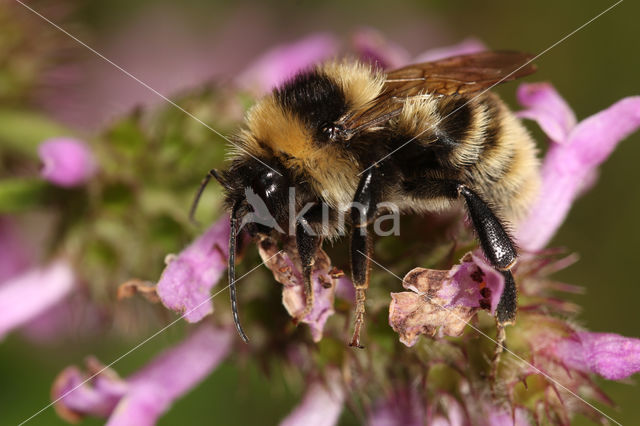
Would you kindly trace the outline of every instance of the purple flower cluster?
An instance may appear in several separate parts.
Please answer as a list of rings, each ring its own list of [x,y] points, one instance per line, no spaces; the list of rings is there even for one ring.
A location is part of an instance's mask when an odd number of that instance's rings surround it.
[[[77,286],[77,280],[73,267],[66,258],[58,258],[40,266],[33,266],[29,253],[30,248],[25,247],[15,221],[7,217],[0,217],[0,250],[2,254],[0,264],[0,338],[14,329],[21,328],[36,339],[49,339],[51,333],[41,334],[42,324],[50,332],[56,328],[62,329],[71,325],[65,313],[57,316],[59,310],[69,302]],[[41,174],[43,179],[55,185],[68,188],[86,184],[96,171],[96,164],[92,152],[84,142],[70,138],[54,138],[42,142],[37,150],[43,166]],[[55,327],[56,322],[60,323],[60,327]]]
[[[522,267],[515,269],[516,276],[535,263],[536,255],[546,246],[561,225],[575,199],[595,182],[597,169],[621,140],[640,127],[640,97],[629,97],[578,123],[573,112],[549,83],[521,84],[517,98],[524,108],[518,116],[536,121],[548,137],[551,145],[542,165],[542,190],[528,217],[515,230],[519,246],[527,252]],[[62,371],[52,387],[58,413],[71,422],[88,415],[108,418],[108,425],[152,425],[175,401],[207,376],[229,353],[234,335],[230,329],[201,324],[183,342],[159,355],[149,364],[125,380],[93,358],[88,358],[86,373],[73,366]],[[402,281],[408,291],[390,294],[389,323],[405,346],[414,346],[422,335],[437,338],[462,335],[480,311],[494,313],[504,285],[502,276],[494,271],[478,252],[468,253],[451,270],[413,269]],[[554,322],[554,327],[523,328],[523,338],[536,343],[531,362],[536,368],[567,377],[574,387],[591,385],[587,374],[596,374],[611,380],[620,380],[640,371],[640,340],[607,333],[590,333],[563,322]],[[224,216],[178,255],[167,256],[167,265],[155,288],[164,306],[182,315],[189,323],[197,323],[214,311],[210,292],[223,275],[228,257],[229,225]],[[0,259],[0,337],[29,322],[73,293],[77,287],[72,267],[62,258],[43,267],[28,269],[21,256],[9,221],[0,220],[0,245],[14,260]],[[487,425],[530,424],[528,410],[496,403],[486,393],[474,401],[443,392],[426,401],[418,387],[398,386],[376,401],[369,412],[370,425],[410,424],[466,425],[473,416],[484,416]],[[338,43],[331,35],[318,34],[268,52],[236,80],[239,86],[262,94],[306,67],[336,54]],[[281,424],[335,425],[348,395],[346,382],[339,370],[328,366],[321,379],[310,380],[302,401]],[[39,151],[44,167],[41,176],[58,186],[69,187],[85,184],[98,170],[92,154],[83,143],[68,138],[45,141]],[[333,314],[336,295],[350,301],[349,279],[340,276],[325,253],[321,251],[313,274],[316,303],[312,312],[300,321],[308,324],[314,341],[321,341],[328,317]],[[300,263],[294,247],[285,244],[282,253],[273,247],[260,246],[260,254],[283,288],[283,305],[294,319],[304,306]],[[353,45],[362,58],[385,67],[398,67],[410,61],[408,53],[369,29],[355,35]],[[421,53],[413,61],[424,61],[483,50],[483,44],[470,38],[457,45]],[[514,383],[536,372],[527,369]]]

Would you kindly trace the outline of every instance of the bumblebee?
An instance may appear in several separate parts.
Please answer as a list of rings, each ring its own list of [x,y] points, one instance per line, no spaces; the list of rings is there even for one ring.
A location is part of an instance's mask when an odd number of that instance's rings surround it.
[[[395,204],[400,212],[417,214],[448,209],[457,199],[463,199],[476,234],[487,259],[505,277],[505,287],[497,308],[498,325],[513,323],[516,313],[516,287],[511,271],[518,254],[507,227],[521,219],[536,195],[539,183],[535,144],[525,128],[500,99],[488,90],[499,83],[528,75],[535,70],[529,55],[517,52],[495,51],[452,57],[437,61],[411,65],[389,72],[355,61],[336,61],[322,64],[299,74],[256,103],[247,113],[245,127],[237,135],[229,169],[221,172],[212,170],[202,183],[197,199],[210,178],[214,178],[224,187],[226,205],[230,212],[231,232],[229,258],[229,283],[234,321],[241,338],[248,341],[238,318],[235,283],[236,240],[242,219],[259,213],[248,198],[258,199],[273,217],[272,227],[253,220],[244,227],[255,238],[275,238],[278,231],[290,229],[295,238],[302,265],[307,306],[299,319],[304,318],[313,307],[312,270],[315,254],[324,239],[335,239],[345,228],[339,218],[345,215],[350,229],[351,277],[356,290],[355,330],[349,345],[360,347],[360,335],[364,322],[366,290],[369,284],[370,258],[372,254],[372,237],[369,227],[381,212],[378,207],[382,201]],[[296,207],[308,206],[293,218],[289,206],[292,198]]]

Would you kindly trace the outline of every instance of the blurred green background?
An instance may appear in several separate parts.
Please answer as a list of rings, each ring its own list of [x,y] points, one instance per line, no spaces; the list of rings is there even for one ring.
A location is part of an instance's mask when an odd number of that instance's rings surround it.
[[[187,61],[201,58],[221,80],[251,62],[254,57],[272,45],[293,40],[316,31],[329,31],[346,41],[357,28],[373,27],[414,54],[429,48],[456,43],[469,36],[477,37],[490,47],[540,53],[614,3],[610,1],[559,2],[555,1],[520,2],[420,1],[389,2],[376,0],[345,2],[340,1],[238,2],[183,1],[178,2],[112,0],[69,3],[69,12],[59,24],[159,90],[186,87],[199,75]],[[559,280],[586,287],[586,294],[573,297],[584,309],[579,321],[589,329],[640,337],[638,258],[640,195],[640,132],[624,141],[602,168],[598,184],[575,204],[567,221],[551,244],[579,253],[581,261],[557,275]],[[540,71],[528,81],[551,81],[574,109],[579,120],[605,108],[623,97],[640,94],[639,72],[640,67],[638,22],[640,3],[627,0],[535,60]],[[275,373],[267,380],[251,364],[241,370],[226,364],[186,397],[179,401],[159,424],[218,424],[222,425],[275,424],[298,402],[298,390],[289,388]],[[0,345],[0,423],[11,424],[21,421],[49,403],[49,387],[56,374],[67,364],[80,364],[88,349],[103,361],[110,362],[138,342],[98,339],[89,342],[35,347],[13,334]],[[606,413],[623,424],[640,424],[639,389],[630,383],[600,382],[604,389],[618,405],[617,409],[604,408]],[[114,87],[133,90],[149,99],[154,97],[111,66],[86,52],[83,75],[87,87],[97,87],[107,78]],[[180,339],[180,330],[169,330],[113,366],[123,375],[135,370],[162,348]],[[191,53],[174,59],[185,62],[167,66],[172,73],[151,75],[145,65],[176,62],[163,55],[162,44],[178,41],[193,42],[184,48]],[[126,110],[127,106],[107,97],[83,100],[108,118],[107,106]],[[153,40],[157,43],[139,56],[121,52],[116,46],[133,33],[137,38],[130,41],[140,49]],[[36,425],[63,424],[50,408],[29,423]],[[499,90],[514,107],[515,83]],[[88,131],[97,124],[92,116],[77,123]],[[45,12],[53,10],[50,3],[29,3]],[[341,422],[353,425],[353,418],[345,413]],[[529,126],[537,137],[542,136],[533,125]],[[86,420],[84,424],[101,424],[95,420]],[[589,424],[583,419],[577,419],[575,424]],[[84,94],[100,96],[100,90]],[[152,52],[161,59],[147,58]]]

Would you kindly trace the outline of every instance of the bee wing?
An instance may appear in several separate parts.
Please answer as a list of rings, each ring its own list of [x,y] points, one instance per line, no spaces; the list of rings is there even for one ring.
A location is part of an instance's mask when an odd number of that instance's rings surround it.
[[[387,73],[387,77],[381,94],[369,104],[360,109],[349,114],[342,119],[341,123],[348,132],[353,133],[375,127],[400,113],[405,99],[414,96],[429,94],[444,96],[470,94],[488,89],[497,84],[523,77],[536,71],[536,66],[530,63],[532,56],[526,53],[509,51],[489,51],[452,57],[436,61],[410,65]]]
[[[477,92],[491,87],[500,83],[513,80],[533,73],[537,69],[534,65],[529,63],[533,56],[522,52],[502,51],[489,51],[447,58],[437,61],[411,65],[389,72],[386,81],[384,90],[398,95],[411,96],[417,94],[429,93],[443,95],[465,94]]]

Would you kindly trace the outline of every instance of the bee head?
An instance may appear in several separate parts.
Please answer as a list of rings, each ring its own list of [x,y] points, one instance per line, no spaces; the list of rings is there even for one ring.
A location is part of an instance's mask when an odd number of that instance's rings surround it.
[[[267,235],[287,232],[288,226],[288,207],[291,182],[288,172],[275,160],[270,160],[251,158],[244,158],[233,163],[229,169],[223,172],[219,180],[225,189],[225,203],[240,222],[239,230],[245,228],[252,236],[258,233]]]

